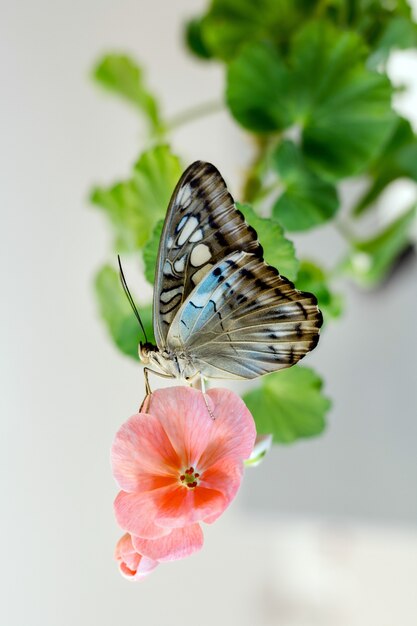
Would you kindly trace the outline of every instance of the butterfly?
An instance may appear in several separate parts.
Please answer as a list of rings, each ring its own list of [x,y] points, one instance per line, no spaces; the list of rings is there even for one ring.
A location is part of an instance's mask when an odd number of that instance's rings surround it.
[[[162,376],[190,381],[200,378],[251,379],[295,364],[317,345],[322,318],[315,296],[295,289],[293,284],[263,260],[263,250],[254,231],[237,208],[219,171],[209,162],[196,161],[188,167],[181,177],[170,200],[161,236],[157,260],[153,306],[153,323],[156,346],[148,342],[139,345],[139,355],[146,368]]]

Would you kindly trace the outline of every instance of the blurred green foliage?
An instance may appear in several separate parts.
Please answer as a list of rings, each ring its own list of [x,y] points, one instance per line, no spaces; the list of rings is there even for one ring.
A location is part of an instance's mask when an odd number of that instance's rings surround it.
[[[92,190],[90,198],[92,203],[98,206],[107,216],[112,224],[115,237],[115,247],[119,252],[134,251],[142,248],[148,240],[157,221],[164,216],[173,189],[182,171],[179,159],[171,153],[170,148],[166,145],[157,145],[145,151],[134,166],[131,177],[125,181],[119,182],[109,187],[97,187]]]
[[[160,116],[158,104],[156,99],[147,89],[144,83],[143,72],[142,68],[132,59],[126,55],[110,54],[103,57],[97,64],[93,71],[93,76],[95,80],[105,88],[126,100],[132,105],[137,108],[149,125],[150,130],[157,133],[163,132],[163,124]]]
[[[225,71],[224,105],[236,123],[253,138],[253,158],[243,178],[240,209],[257,232],[267,261],[302,289],[316,294],[326,322],[343,314],[343,298],[333,287],[339,276],[346,276],[362,287],[370,288],[383,283],[410,244],[416,217],[415,205],[404,212],[392,211],[396,218],[382,227],[377,202],[390,183],[402,177],[417,182],[417,138],[409,122],[396,113],[392,105],[393,88],[385,69],[392,50],[417,47],[417,28],[406,0],[249,0],[211,0],[204,14],[191,18],[183,29],[188,50],[204,63],[219,63]],[[133,255],[143,265],[146,279],[153,284],[160,235],[168,201],[183,168],[179,158],[171,152],[168,139],[173,128],[209,111],[202,103],[170,120],[162,116],[160,103],[147,87],[142,66],[125,54],[108,54],[98,61],[92,73],[97,83],[130,104],[147,124],[148,137],[128,178],[110,186],[98,186],[92,190],[91,201],[106,215],[113,231],[115,251]],[[321,378],[309,368],[297,367],[270,375],[244,397],[262,433],[273,433],[274,441],[285,443],[321,433],[330,403],[323,393]],[[95,281],[100,312],[118,349],[136,359],[140,330],[120,286],[114,261],[100,270]],[[286,236],[286,232],[310,231],[325,224],[334,224],[346,239],[342,257],[332,269],[322,267],[318,259],[298,261],[293,243]],[[341,182],[356,175],[367,185],[357,203],[340,216]],[[376,231],[363,238],[362,215],[372,215]],[[152,341],[152,318],[150,305],[141,310],[148,334]]]
[[[191,51],[202,58],[213,58],[227,62],[233,59],[246,44],[255,41],[269,41],[279,50],[285,53],[288,49],[293,38],[306,22],[319,18],[343,31],[349,29],[362,37],[374,54],[385,60],[391,50],[415,46],[416,27],[412,19],[411,8],[405,0],[259,0],[212,0],[205,14],[190,21],[186,27],[186,40]]]
[[[263,378],[260,387],[245,394],[243,398],[255,419],[258,433],[263,434],[272,433],[274,442],[289,443],[301,438],[310,437],[320,434],[325,426],[324,416],[331,404],[329,399],[322,392],[323,380],[310,368],[298,366],[273,373]]]
[[[236,203],[238,208],[242,211],[247,222],[255,229],[262,244],[264,252],[264,258],[267,263],[279,269],[280,273],[292,281],[296,279],[298,272],[299,262],[296,256],[294,244],[284,236],[284,231],[281,225],[274,220],[258,216],[251,206],[247,204]]]
[[[302,260],[300,266],[296,282],[296,286],[299,290],[313,293],[317,298],[319,307],[323,314],[324,322],[332,318],[338,318],[343,312],[343,299],[342,295],[331,290],[329,286],[331,279],[328,272],[325,271],[324,268],[309,260]]]
[[[270,43],[260,42],[244,47],[239,55],[229,65],[227,75],[227,100],[232,114],[239,123],[250,131],[262,133],[282,131],[296,125],[299,130],[301,150],[314,169],[323,176],[338,179],[358,173],[381,149],[392,131],[395,117],[390,105],[391,85],[385,76],[369,70],[365,67],[366,51],[364,43],[356,33],[339,31],[321,19],[305,25],[295,35],[288,55],[282,55]]]
[[[104,265],[97,274],[95,281],[95,289],[100,313],[106,325],[112,339],[121,352],[137,360],[139,342],[144,340],[141,330],[120,284],[119,273],[111,265]],[[152,322],[152,309],[151,304],[140,308],[141,318],[145,328],[148,340],[154,342]]]
[[[342,264],[342,269],[360,284],[366,287],[375,286],[385,278],[401,253],[407,249],[411,242],[411,228],[416,222],[416,207],[412,206],[408,211],[389,224],[380,232],[370,239],[353,241],[351,249],[346,259]]]
[[[272,156],[272,165],[274,172],[276,172],[283,187],[283,191],[272,208],[273,215],[288,231],[299,231],[308,230],[332,218],[335,214],[339,206],[339,202],[336,187],[316,174],[306,163],[300,148],[291,141],[283,140],[278,146]]]

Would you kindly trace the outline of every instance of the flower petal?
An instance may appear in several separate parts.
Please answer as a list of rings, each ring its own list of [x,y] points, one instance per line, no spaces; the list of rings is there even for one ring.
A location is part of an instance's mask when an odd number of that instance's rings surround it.
[[[123,424],[117,433],[113,443],[111,455],[113,474],[121,489],[129,492],[160,487],[163,480],[169,481],[172,474],[176,476],[181,466],[181,462],[172,446],[162,425],[158,419],[148,414],[138,414],[133,416]]]
[[[197,523],[186,527],[173,529],[169,534],[164,537],[154,540],[137,537],[132,537],[133,545],[137,551],[151,559],[159,561],[170,561],[184,558],[201,549],[203,542],[203,534],[201,528]]]
[[[126,532],[117,543],[115,551],[115,558],[119,565],[119,570],[124,577],[133,580],[139,580],[148,575],[151,571],[157,567],[158,562],[137,552],[134,547],[132,542],[132,538],[130,534]]]
[[[156,417],[162,425],[179,457],[184,468],[194,465],[210,441],[213,428],[213,421],[207,408],[202,392],[188,387],[174,387],[157,390],[152,394],[149,407],[150,413]]]
[[[207,468],[216,463],[222,458],[233,457],[244,460],[249,457],[252,451],[256,436],[256,430],[253,418],[242,399],[233,392],[226,389],[211,389],[207,393],[214,405],[214,414],[215,418],[212,422],[213,426],[210,441],[198,461],[197,466],[201,469]]]
[[[112,451],[113,471],[123,490],[117,497],[115,503],[116,517],[122,528],[139,537],[149,539],[165,536],[171,529],[190,525],[201,521],[217,519],[234,497],[240,484],[242,473],[242,460],[250,455],[256,434],[253,418],[241,399],[232,392],[224,389],[210,390],[208,394],[186,387],[157,390],[151,397],[149,405],[150,414],[139,414],[132,417],[123,425],[116,436]],[[191,467],[196,472],[197,484],[193,489],[180,483],[180,474]]]
[[[199,485],[194,489],[189,489],[179,486],[175,489],[164,490],[160,490],[152,492],[152,496],[157,512],[155,521],[159,526],[175,528],[201,521],[214,514],[219,515],[227,506],[229,502],[223,493],[220,491]]]
[[[152,499],[147,493],[128,493],[121,491],[117,496],[114,502],[114,508],[116,519],[121,528],[135,535],[148,538],[156,538],[167,534],[170,532],[169,528],[162,527],[155,524],[155,519],[157,512]]]
[[[229,505],[235,497],[240,486],[243,473],[243,462],[232,459],[222,459],[203,473],[200,480],[200,484],[196,489],[207,487],[213,490],[221,491],[224,497],[223,506],[215,510],[213,507],[209,515],[203,518],[203,521],[207,523],[213,523],[224,511]]]

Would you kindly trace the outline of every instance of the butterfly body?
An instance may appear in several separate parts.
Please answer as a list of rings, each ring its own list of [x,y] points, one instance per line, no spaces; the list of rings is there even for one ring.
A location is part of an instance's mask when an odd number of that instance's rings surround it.
[[[263,251],[254,229],[247,224],[242,213],[238,211],[222,177],[214,166],[208,163],[196,162],[185,171],[174,192],[168,209],[161,237],[156,272],[153,309],[156,346],[146,344],[140,348],[141,359],[148,368],[164,376],[191,380],[198,376],[218,378],[250,379],[294,364],[317,344],[322,318],[314,295],[296,290],[293,284],[263,260]]]
[[[157,346],[148,343],[140,346],[139,353],[141,361],[151,370],[156,373],[165,377],[173,378],[177,378],[188,382],[199,376],[200,373],[193,363],[190,355],[183,351],[167,350],[160,351]]]

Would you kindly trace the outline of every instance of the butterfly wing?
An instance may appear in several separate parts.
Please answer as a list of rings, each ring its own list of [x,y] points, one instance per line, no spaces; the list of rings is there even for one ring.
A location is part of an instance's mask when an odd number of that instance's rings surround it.
[[[279,275],[278,271],[252,253],[234,252],[217,263],[196,287],[181,307],[171,325],[167,339],[168,349],[178,353],[188,354],[196,368],[206,377],[249,379],[293,365],[317,345],[322,318],[314,295],[296,290],[291,282]]]
[[[187,168],[176,186],[169,205],[161,237],[156,271],[153,310],[154,310],[154,333],[159,350],[165,349],[168,331],[175,316],[181,306],[204,277],[220,260],[235,250],[244,250],[262,258],[262,248],[258,242],[256,232],[245,222],[243,214],[238,211],[222,177],[216,168],[209,163],[198,161]]]

